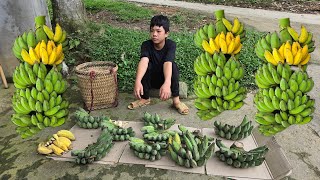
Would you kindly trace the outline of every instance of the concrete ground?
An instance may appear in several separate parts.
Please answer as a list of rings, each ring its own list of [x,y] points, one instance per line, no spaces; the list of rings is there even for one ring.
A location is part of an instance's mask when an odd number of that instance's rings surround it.
[[[31,139],[22,140],[15,132],[15,127],[10,121],[10,116],[13,112],[11,106],[11,98],[14,91],[13,84],[9,84],[10,89],[4,89],[0,88],[0,175],[1,179],[88,179],[92,178],[99,179],[186,179],[224,179],[220,177],[212,177],[204,175],[185,173],[168,170],[161,170],[150,168],[146,168],[140,165],[133,165],[119,164],[115,167],[107,165],[93,164],[80,166],[70,162],[55,161],[44,157],[36,153],[36,148],[38,143],[45,140],[49,136],[61,129],[69,129],[75,124],[70,120],[61,126],[56,128],[47,128]],[[311,97],[316,99],[316,109],[312,123],[300,126],[292,126],[275,136],[277,141],[283,149],[293,169],[292,174],[288,177],[283,179],[310,180],[320,179],[320,160],[317,155],[320,154],[320,124],[319,120],[320,114],[319,106],[320,100],[319,93],[320,95],[320,66],[316,64],[319,60],[318,51],[313,54],[315,59],[308,69],[309,75],[315,80],[315,86],[309,94]],[[193,106],[194,99],[191,97],[183,100],[190,108],[190,114],[186,116],[179,115],[174,109],[170,107],[171,102],[170,100],[163,102],[153,98],[152,104],[146,107],[132,111],[126,108],[129,102],[134,100],[131,94],[122,93],[119,97],[119,107],[96,111],[92,114],[102,114],[109,115],[113,119],[133,121],[141,121],[143,112],[158,113],[164,118],[173,117],[179,123],[189,126],[201,128],[208,127],[213,127],[213,120],[218,120],[227,123],[238,124],[245,114],[252,120],[256,111],[253,105],[253,93],[249,93],[245,100],[246,104],[240,109],[236,111],[227,111],[210,121],[201,121],[196,114],[196,110]],[[272,17],[265,19],[265,13],[256,13],[256,17],[252,17],[253,13],[237,9],[231,12],[234,8],[224,7],[227,15],[241,16],[248,24],[266,31],[276,30],[277,26],[276,17]],[[80,91],[75,84],[71,84],[67,91],[66,96],[72,104],[70,110],[72,112],[81,105]],[[304,20],[300,21],[296,20],[297,15],[292,16],[291,12],[289,15],[293,17],[292,21],[296,23],[310,23],[310,30],[316,33],[319,26],[320,21],[312,18],[320,18],[311,16],[301,15]],[[159,0],[154,2],[184,4],[186,3],[179,1]],[[213,12],[215,7],[209,6],[207,11]],[[198,7],[198,4],[193,4],[192,7]],[[201,6],[199,10],[208,8]],[[319,44],[319,34],[316,40]],[[266,21],[270,21],[270,23],[265,24]],[[269,12],[270,15],[276,12]],[[241,12],[245,14],[236,14]]]

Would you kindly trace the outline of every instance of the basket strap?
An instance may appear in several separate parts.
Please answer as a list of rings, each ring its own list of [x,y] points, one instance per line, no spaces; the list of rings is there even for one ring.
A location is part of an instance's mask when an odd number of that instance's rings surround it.
[[[96,75],[95,71],[90,71],[89,75],[90,77],[91,91],[91,103],[89,111],[89,115],[91,113],[93,106],[94,95],[93,94],[93,80],[94,80]]]
[[[116,95],[115,100],[113,103],[113,105],[115,108],[118,104],[118,86],[117,79],[117,75],[116,70],[115,72],[113,67],[112,70],[109,72],[112,73],[114,77],[114,81],[116,86],[115,91],[116,91],[115,94]]]

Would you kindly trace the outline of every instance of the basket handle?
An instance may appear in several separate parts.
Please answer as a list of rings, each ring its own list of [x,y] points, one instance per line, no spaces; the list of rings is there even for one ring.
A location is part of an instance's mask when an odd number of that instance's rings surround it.
[[[91,96],[91,103],[89,111],[89,115],[90,114],[93,108],[93,102],[94,98],[93,91],[93,80],[95,79],[96,75],[95,71],[91,70],[93,71],[90,71],[89,75],[90,77],[91,91],[90,90]]]

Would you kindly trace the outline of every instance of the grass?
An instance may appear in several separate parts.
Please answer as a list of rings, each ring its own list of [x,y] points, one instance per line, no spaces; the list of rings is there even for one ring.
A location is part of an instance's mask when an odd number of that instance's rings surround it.
[[[139,61],[141,43],[149,38],[146,31],[128,29],[119,27],[114,27],[106,24],[92,23],[88,23],[86,29],[76,34],[70,34],[71,43],[80,42],[80,45],[76,47],[66,54],[66,62],[70,65],[76,65],[84,61],[111,61],[115,63],[119,66],[118,75],[119,90],[123,92],[132,92],[134,83],[137,65]],[[171,32],[169,38],[173,40],[177,43],[176,59],[175,61],[178,65],[180,72],[180,80],[186,82],[189,87],[189,93],[193,91],[193,81],[196,75],[193,69],[193,63],[197,56],[201,54],[200,49],[195,46],[193,42],[193,33],[187,28],[181,28],[180,32]],[[153,16],[153,12],[148,9],[133,4],[120,1],[104,0],[84,0],[87,10],[94,12],[102,10],[108,10],[117,15],[120,21],[128,21],[148,19]],[[243,45],[239,59],[245,69],[245,76],[240,82],[249,89],[257,88],[254,82],[254,73],[261,63],[254,53],[253,49],[255,44],[264,34],[251,29],[247,29],[246,34],[247,38]],[[169,17],[172,25],[180,25],[184,27],[190,23],[195,27],[200,27],[201,20],[206,18],[207,14],[197,14],[195,13],[185,16],[186,12],[180,10]],[[123,9],[128,10],[126,13]]]
[[[103,10],[107,10],[117,16],[118,20],[123,21],[134,21],[142,19],[150,19],[152,16],[154,12],[153,11],[146,8],[142,8],[132,3],[122,2],[123,1],[107,0],[83,0],[84,3],[87,11],[95,12]]]

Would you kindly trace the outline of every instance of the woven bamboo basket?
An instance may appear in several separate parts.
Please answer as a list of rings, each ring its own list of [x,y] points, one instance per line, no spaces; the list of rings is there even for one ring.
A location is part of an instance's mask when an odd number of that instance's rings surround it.
[[[118,105],[118,95],[117,74],[118,66],[114,63],[106,61],[96,61],[94,62],[89,62],[81,64],[76,67],[76,75],[78,79],[78,83],[85,106],[89,111],[99,109],[114,107]]]

